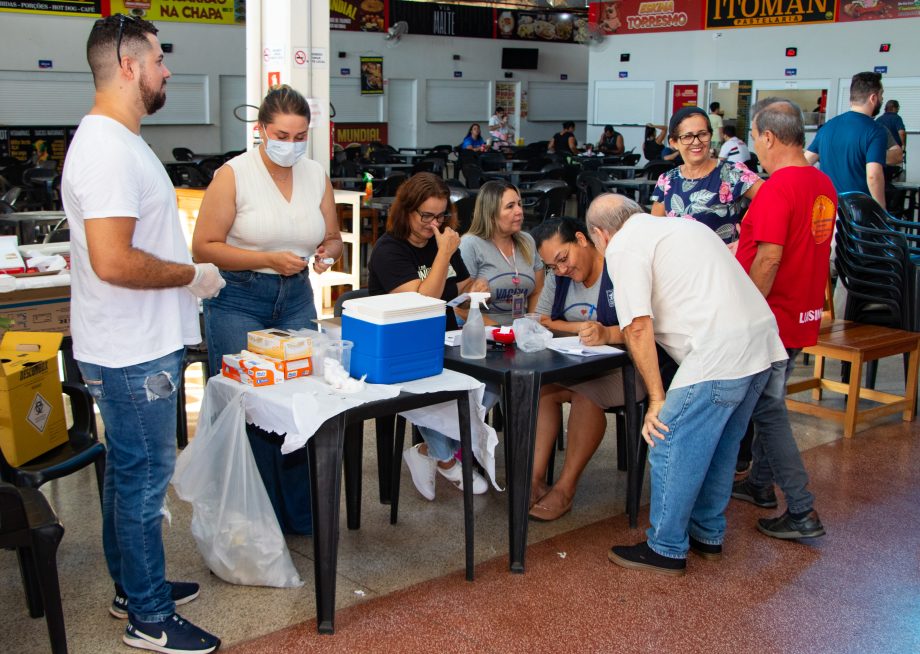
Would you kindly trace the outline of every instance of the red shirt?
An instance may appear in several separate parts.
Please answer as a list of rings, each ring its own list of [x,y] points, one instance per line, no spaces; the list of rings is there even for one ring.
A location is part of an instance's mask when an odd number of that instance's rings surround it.
[[[782,259],[767,301],[775,315],[784,346],[789,349],[807,347],[816,343],[824,302],[826,284],[829,271],[829,258],[837,206],[837,195],[829,177],[812,166],[788,166],[774,172],[759,190],[743,220],[736,258],[749,274],[760,242],[783,245]]]

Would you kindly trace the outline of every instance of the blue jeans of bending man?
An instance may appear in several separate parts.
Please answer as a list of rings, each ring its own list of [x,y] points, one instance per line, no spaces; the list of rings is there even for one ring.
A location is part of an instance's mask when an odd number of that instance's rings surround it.
[[[772,487],[775,481],[785,495],[788,510],[793,513],[806,513],[812,510],[815,497],[806,489],[809,479],[792,432],[785,401],[787,382],[794,368],[799,349],[787,349],[789,360],[776,362],[772,365],[770,378],[754,409],[753,420],[755,435],[752,447],[752,465],[748,480],[755,489],[762,490]]]
[[[685,558],[689,547],[688,534],[705,544],[722,544],[726,524],[724,512],[730,497],[739,444],[757,400],[766,384],[770,369],[738,379],[709,381],[669,390],[658,418],[669,428],[664,440],[654,439],[655,447],[648,449],[651,468],[651,488],[650,527],[647,532],[649,548],[661,555],[673,558]]]
[[[176,450],[177,384],[185,350],[178,350],[158,359],[124,368],[109,368],[83,362],[78,363],[84,381],[98,405],[104,422],[107,454],[103,496],[103,546],[107,565],[112,579],[125,589],[131,613],[144,622],[160,622],[176,612],[170,588],[165,578],[165,560],[162,536],[162,511],[168,484],[174,471]]]
[[[316,310],[309,275],[307,269],[300,273],[289,276],[248,271],[220,271],[227,284],[218,296],[204,301],[205,329],[212,375],[219,373],[223,354],[235,354],[246,348],[248,332],[264,329],[315,329]],[[246,426],[254,458],[280,526],[285,533],[312,534],[312,517],[309,470],[306,448],[283,456],[280,451],[281,436],[270,434],[251,425]]]

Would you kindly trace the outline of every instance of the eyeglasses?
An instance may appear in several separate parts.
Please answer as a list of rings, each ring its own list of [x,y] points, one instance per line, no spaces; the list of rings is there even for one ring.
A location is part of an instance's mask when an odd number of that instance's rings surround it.
[[[124,33],[125,24],[128,22],[136,23],[138,21],[135,17],[118,13],[106,18],[97,20],[94,24],[93,30],[109,24],[113,20],[118,20],[118,26],[116,36],[116,53],[118,62],[120,67],[122,60],[120,49]]]
[[[554,273],[558,271],[560,266],[566,269],[569,267],[568,260],[570,248],[567,248],[564,253],[561,250],[556,256],[554,262],[545,266],[547,270],[554,272]]]
[[[417,211],[416,213],[418,214],[422,222],[426,224],[436,220],[437,222],[442,223],[450,219],[451,217],[451,213],[447,212],[435,214],[433,213]]]
[[[695,140],[699,140],[702,145],[710,142],[712,138],[712,133],[708,131],[703,132],[682,134],[677,137],[677,140],[684,145],[691,145]]]

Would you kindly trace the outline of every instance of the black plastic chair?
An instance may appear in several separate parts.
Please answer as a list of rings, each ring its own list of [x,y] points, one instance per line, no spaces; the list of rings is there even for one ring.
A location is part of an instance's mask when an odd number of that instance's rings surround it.
[[[343,309],[344,302],[350,299],[365,297],[369,296],[369,290],[365,288],[360,289],[355,289],[344,292],[336,299],[333,310],[334,312],[334,317],[341,317]]]
[[[592,171],[585,171],[578,174],[576,179],[577,199],[577,214],[580,221],[585,219],[587,209],[593,199],[607,191],[607,190],[599,173]]]
[[[101,506],[103,492],[106,450],[104,445],[97,440],[92,397],[84,386],[65,381],[61,386],[70,399],[73,424],[68,430],[68,441],[30,461],[16,466],[11,465],[0,449],[0,479],[11,483],[18,487],[36,489],[48,481],[61,478],[92,464],[94,464]]]
[[[547,203],[546,212],[543,218],[544,220],[549,217],[560,216],[565,213],[565,204],[570,194],[570,190],[568,186],[564,181],[557,179],[544,179],[536,182],[528,188],[531,190],[541,190],[545,192],[547,196]]]
[[[224,157],[212,156],[214,157],[207,157],[198,162],[197,163],[197,167],[209,184],[218,169],[225,163]]]
[[[468,189],[479,189],[482,183],[482,174],[483,172],[479,165],[474,163],[465,163],[461,165],[461,170]]]
[[[501,152],[483,152],[479,158],[479,164],[483,171],[497,171],[504,170],[506,158]]]
[[[673,162],[660,160],[650,162],[642,169],[641,174],[645,179],[656,180],[663,174],[675,167]]]
[[[172,153],[173,157],[176,161],[185,162],[190,162],[194,160],[194,152],[188,148],[182,147],[177,147],[172,149]]]
[[[470,194],[452,201],[456,209],[458,221],[458,234],[466,233],[470,228],[474,211],[476,198]]]
[[[56,552],[64,534],[64,529],[45,497],[39,490],[28,488],[17,488],[8,483],[0,482],[0,548],[16,549],[30,617],[35,618],[45,616],[53,654],[67,654],[66,633],[58,578]]]

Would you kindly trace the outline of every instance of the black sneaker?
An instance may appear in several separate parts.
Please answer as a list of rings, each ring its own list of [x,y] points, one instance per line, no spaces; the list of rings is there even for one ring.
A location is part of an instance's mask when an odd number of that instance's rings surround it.
[[[217,650],[221,643],[220,639],[182,618],[178,614],[174,614],[162,622],[144,622],[131,615],[123,637],[123,642],[132,647],[170,654],[188,653],[199,654],[207,654]]]
[[[710,544],[702,542],[696,539],[691,535],[689,538],[689,547],[692,552],[705,559],[714,561],[722,558],[722,544]]]
[[[783,539],[813,538],[825,535],[826,532],[815,510],[813,510],[803,518],[797,519],[793,518],[788,511],[776,518],[758,520],[757,528],[763,533],[774,538]]]
[[[731,497],[743,500],[763,508],[774,508],[778,506],[777,498],[773,487],[763,490],[758,489],[748,482],[750,478],[746,477],[733,483]]]
[[[748,471],[751,465],[751,461],[746,461],[739,459],[736,462],[735,470],[736,474],[742,474]]]
[[[650,549],[646,541],[632,546],[615,546],[608,552],[608,558],[611,562],[626,568],[649,571],[672,576],[679,576],[685,574],[686,560],[667,557],[661,555]]]
[[[199,584],[192,582],[184,582],[174,581],[169,583],[171,587],[171,597],[176,605],[183,605],[190,602],[199,596]],[[128,600],[124,591],[120,585],[115,584],[115,596],[109,609],[110,614],[114,617],[120,619],[128,619]]]

